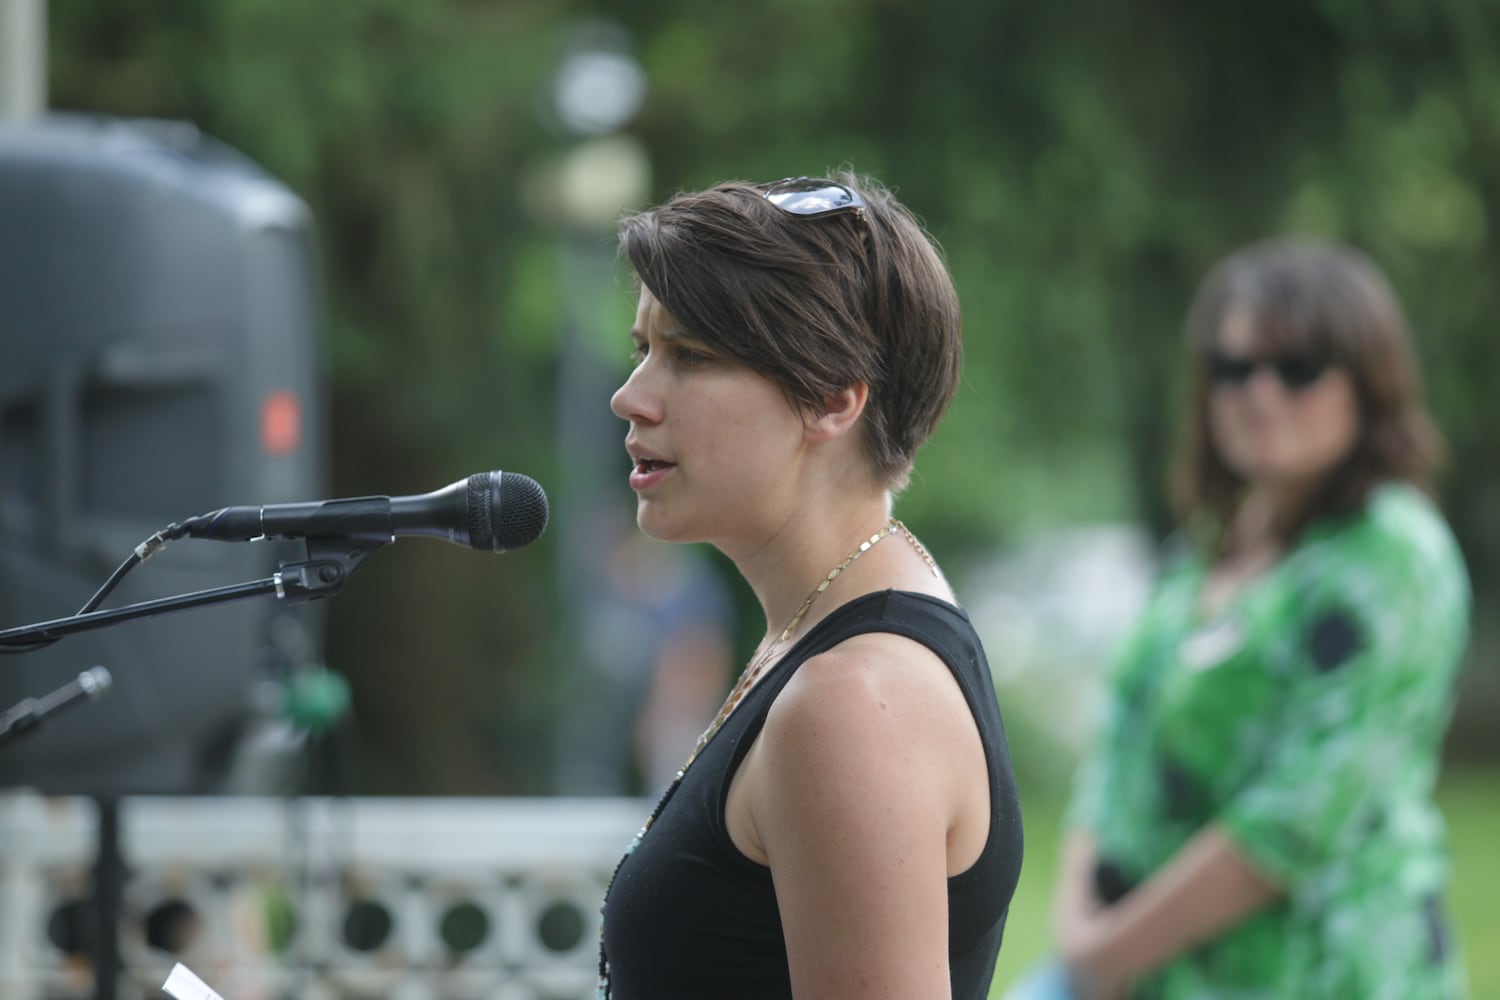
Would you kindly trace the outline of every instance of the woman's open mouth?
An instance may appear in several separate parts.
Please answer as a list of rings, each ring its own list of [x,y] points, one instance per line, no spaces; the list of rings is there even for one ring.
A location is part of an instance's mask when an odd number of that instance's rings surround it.
[[[629,478],[631,488],[638,491],[651,488],[656,485],[676,467],[674,463],[652,458],[642,457],[637,460]]]

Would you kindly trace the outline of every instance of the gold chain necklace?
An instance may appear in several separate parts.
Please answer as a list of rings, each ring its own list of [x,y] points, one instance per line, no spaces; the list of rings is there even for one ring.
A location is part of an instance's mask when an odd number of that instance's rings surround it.
[[[935,563],[926,550],[901,521],[893,518],[877,532],[864,541],[821,580],[807,596],[780,634],[749,662],[713,720],[698,739],[694,748],[678,773],[679,778],[692,763],[712,737],[722,726],[750,688],[771,662],[774,651],[788,640],[806,615],[812,605],[837,577],[864,554],[885,538],[899,531],[912,545],[936,576],[940,575]]]

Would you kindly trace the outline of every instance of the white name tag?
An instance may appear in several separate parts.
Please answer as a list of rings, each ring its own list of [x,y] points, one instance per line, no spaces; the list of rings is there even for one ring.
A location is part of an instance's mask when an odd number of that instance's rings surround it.
[[[1189,668],[1195,670],[1206,670],[1223,662],[1242,647],[1246,638],[1244,628],[1235,619],[1226,617],[1193,633],[1180,645],[1180,657]]]

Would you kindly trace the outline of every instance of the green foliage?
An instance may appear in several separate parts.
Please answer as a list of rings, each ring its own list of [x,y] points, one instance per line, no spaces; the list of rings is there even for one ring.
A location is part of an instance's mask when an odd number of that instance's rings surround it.
[[[653,161],[652,200],[727,177],[770,178],[849,164],[893,184],[945,245],[967,310],[965,385],[900,508],[941,557],[957,564],[1024,529],[1082,519],[1137,517],[1163,531],[1162,485],[1175,423],[1177,334],[1191,289],[1210,262],[1244,241],[1286,231],[1332,234],[1366,247],[1388,268],[1417,326],[1435,409],[1454,449],[1446,499],[1484,593],[1500,588],[1500,479],[1489,454],[1488,374],[1500,372],[1500,343],[1487,330],[1500,305],[1495,234],[1500,201],[1500,6],[1491,0],[1427,5],[1385,2],[977,4],[954,0],[773,0],[753,5],[644,0],[615,9],[649,77],[649,100],[630,127]],[[549,85],[575,16],[593,11],[540,0],[213,0],[126,5],[93,2],[51,4],[52,104],[62,108],[186,119],[254,158],[308,200],[320,225],[328,300],[327,348],[334,404],[334,481],[338,493],[419,491],[478,468],[523,469],[547,484],[556,508],[591,486],[556,449],[557,419],[584,403],[557,399],[559,342],[570,325],[602,358],[630,321],[627,285],[615,273],[566,271],[579,258],[530,184],[574,144],[548,113]],[[507,557],[506,573],[429,555],[421,581],[409,553],[400,572],[371,566],[334,609],[331,661],[352,678],[375,770],[360,780],[379,790],[542,790],[559,599],[571,593],[547,538],[532,552]],[[447,711],[458,714],[430,759],[402,742]],[[443,707],[414,691],[409,663],[458,700]],[[618,445],[601,399],[589,402],[612,448]]]

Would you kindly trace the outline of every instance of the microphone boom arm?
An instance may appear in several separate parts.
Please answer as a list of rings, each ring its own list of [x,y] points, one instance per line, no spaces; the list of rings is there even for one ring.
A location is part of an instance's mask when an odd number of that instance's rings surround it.
[[[0,631],[0,646],[50,641],[67,635],[176,611],[219,604],[272,593],[290,605],[328,597],[339,592],[352,574],[369,554],[387,543],[369,538],[309,537],[305,539],[308,558],[301,561],[282,563],[275,574],[266,578],[103,610],[94,611]]]

